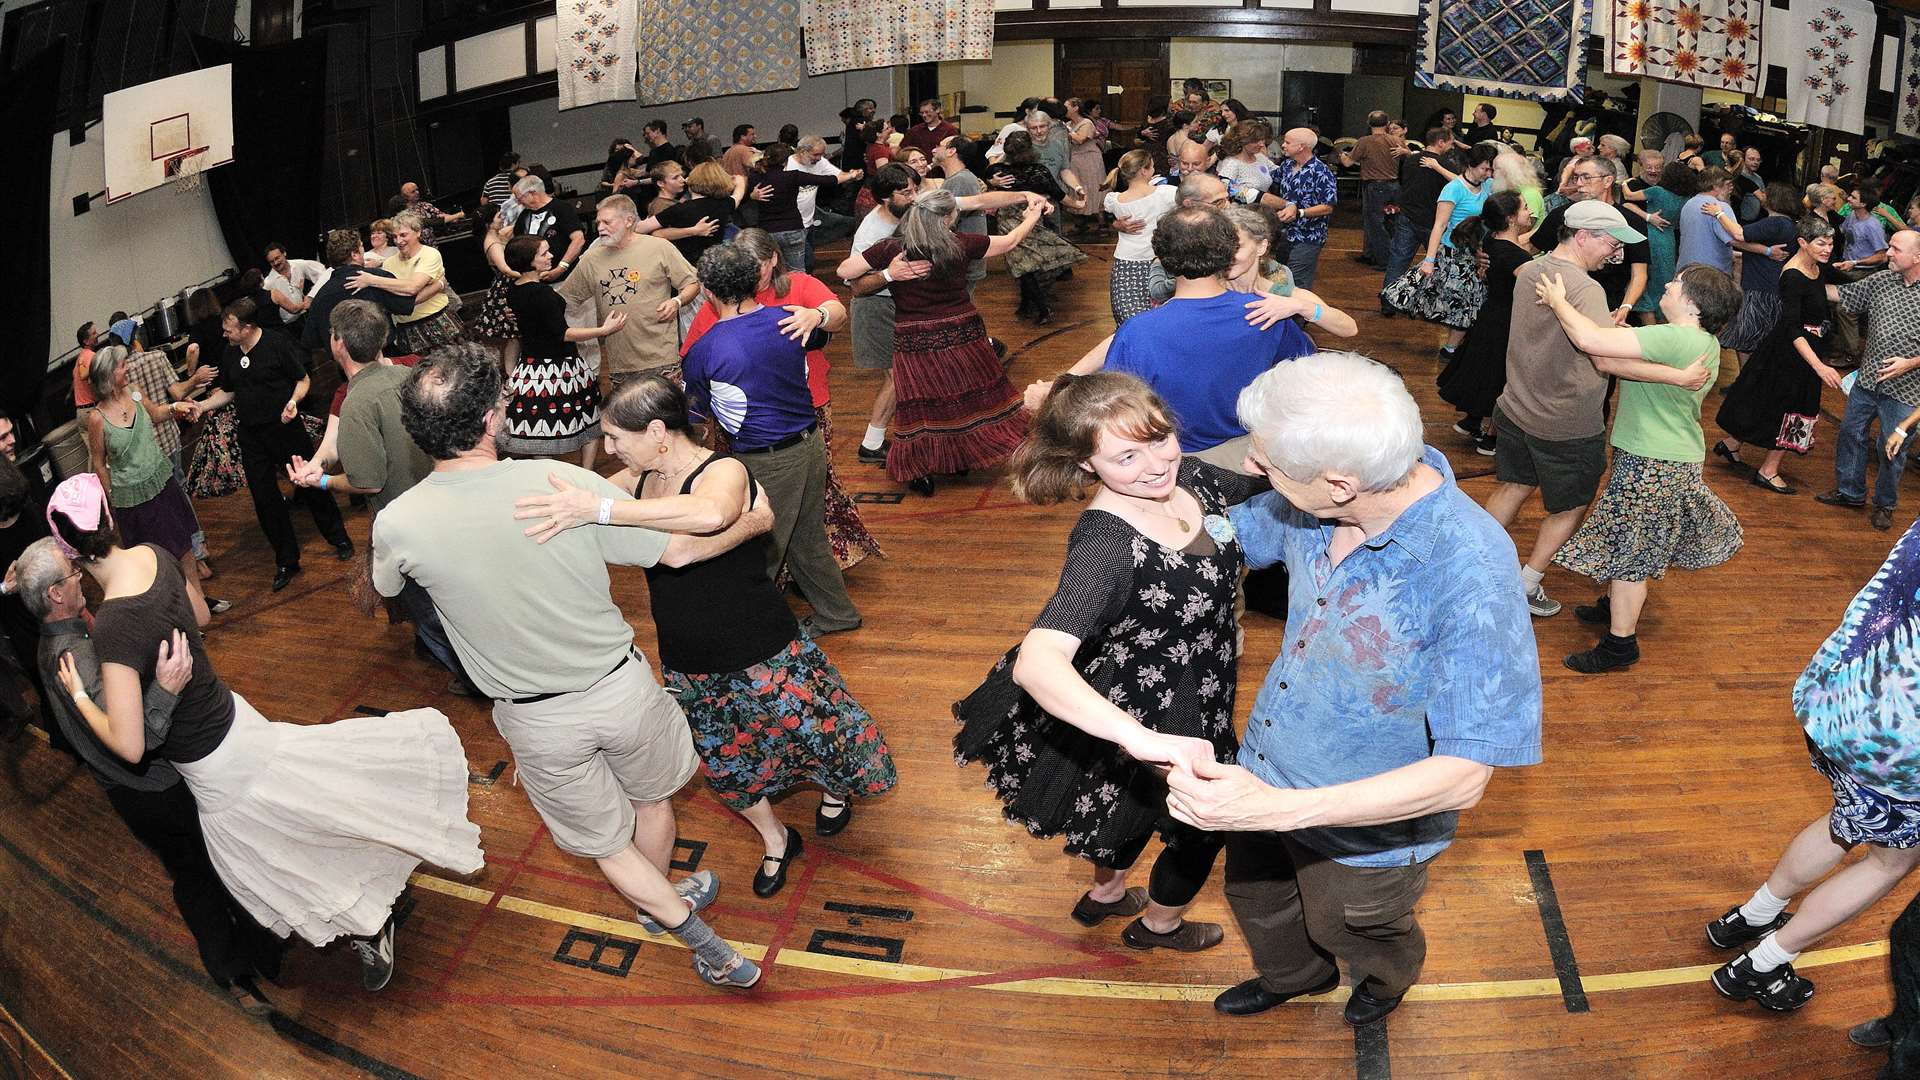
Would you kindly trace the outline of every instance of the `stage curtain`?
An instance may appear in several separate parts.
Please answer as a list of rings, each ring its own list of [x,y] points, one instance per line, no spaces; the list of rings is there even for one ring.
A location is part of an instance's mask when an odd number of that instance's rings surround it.
[[[51,158],[54,137],[65,137],[54,124],[67,41],[61,39],[18,66],[0,85],[0,129],[8,132],[12,144],[9,166],[14,231],[28,238],[29,255],[0,262],[0,295],[8,296],[10,330],[0,362],[5,378],[0,381],[0,404],[16,419],[29,417],[38,405],[48,361],[53,351],[50,331],[51,283],[46,255],[51,242],[49,210]]]
[[[288,244],[296,251],[314,251],[324,224],[321,210],[322,158],[325,148],[325,89],[327,34],[313,34],[284,45],[256,48],[198,36],[193,41],[201,67],[232,63],[235,143],[233,163],[207,171],[206,182],[221,230],[236,267],[264,266],[264,246],[273,240]]]

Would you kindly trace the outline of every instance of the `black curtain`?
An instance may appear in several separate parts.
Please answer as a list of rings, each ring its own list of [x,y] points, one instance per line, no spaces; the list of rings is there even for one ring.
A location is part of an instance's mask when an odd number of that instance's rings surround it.
[[[0,131],[7,131],[10,147],[8,172],[13,190],[9,194],[13,234],[33,238],[28,249],[50,254],[49,217],[51,159],[66,48],[66,39],[60,39],[20,65],[0,83]],[[15,418],[29,417],[38,405],[52,348],[48,327],[51,316],[50,258],[0,259],[0,294],[9,297],[11,331],[0,339],[0,404]]]
[[[281,46],[249,47],[198,36],[192,40],[200,67],[233,64],[234,162],[208,172],[206,181],[221,230],[236,267],[264,266],[264,245],[274,241],[284,242],[299,256],[315,251],[323,224],[321,205],[327,35],[312,35]]]

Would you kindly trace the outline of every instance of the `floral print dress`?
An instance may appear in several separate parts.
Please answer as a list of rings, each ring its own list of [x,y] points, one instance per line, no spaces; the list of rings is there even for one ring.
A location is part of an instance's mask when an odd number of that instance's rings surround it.
[[[1083,512],[1072,533],[1059,586],[1034,626],[1069,633],[1082,642],[1073,664],[1090,686],[1153,731],[1209,739],[1220,762],[1232,762],[1239,751],[1233,723],[1237,655],[1235,597],[1244,557],[1224,515],[1229,505],[1243,501],[1265,484],[1188,457],[1181,465],[1179,484],[1198,499],[1205,525],[1186,548],[1174,551],[1141,534],[1119,517],[1094,508]],[[1017,646],[998,662],[981,686],[953,708],[962,728],[954,742],[959,763],[982,761],[1007,817],[1037,836],[1065,835],[1067,853],[1104,863],[1141,838],[1168,826],[1165,783],[1154,769],[1134,761],[1115,745],[1049,716],[1011,678]]]

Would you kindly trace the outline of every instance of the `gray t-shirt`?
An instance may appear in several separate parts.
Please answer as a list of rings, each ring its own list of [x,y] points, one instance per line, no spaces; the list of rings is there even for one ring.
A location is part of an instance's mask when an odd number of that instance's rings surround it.
[[[601,497],[629,498],[606,480],[577,466],[546,460],[512,460],[470,470],[434,472],[384,509],[375,520],[372,535],[372,581],[383,596],[397,596],[408,576],[428,591],[468,676],[482,692],[498,700],[585,690],[614,669],[632,649],[633,630],[611,598],[608,564],[653,566],[666,550],[668,535],[646,528],[588,525],[568,529],[543,545],[524,535],[527,522],[514,519],[515,499],[550,492],[549,473]]]
[[[877,208],[862,219],[850,243],[850,253],[857,255],[883,240],[893,237],[898,230],[899,221],[889,215],[881,208]],[[891,297],[890,287],[869,295]],[[873,267],[873,269],[884,269],[884,267]]]
[[[946,179],[945,188],[957,198],[976,196],[984,193],[984,187],[980,180],[968,170],[961,170]],[[962,211],[956,225],[956,232],[986,235],[989,231],[986,211],[980,210]]]
[[[1604,290],[1580,266],[1548,253],[1521,267],[1515,274],[1514,301],[1507,352],[1507,384],[1496,405],[1504,416],[1528,435],[1544,441],[1567,441],[1601,436],[1605,429],[1604,405],[1608,378],[1598,371],[1588,356],[1574,347],[1551,308],[1534,302],[1536,282],[1545,274],[1562,277],[1571,306],[1595,322],[1611,324]]]

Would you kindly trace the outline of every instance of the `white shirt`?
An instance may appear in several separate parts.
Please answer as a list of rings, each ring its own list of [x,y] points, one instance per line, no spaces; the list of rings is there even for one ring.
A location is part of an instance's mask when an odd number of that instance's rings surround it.
[[[288,258],[289,274],[285,276],[276,270],[269,273],[263,280],[263,287],[270,292],[278,292],[295,303],[305,300],[311,291],[316,290],[330,278],[330,270],[318,261]],[[290,322],[299,317],[300,313],[279,308],[282,322]]]
[[[816,224],[818,187],[803,187],[797,190],[796,205],[804,227],[811,227]],[[839,171],[823,157],[809,166],[802,165],[796,157],[789,157],[786,167],[788,171],[803,171],[817,175],[836,176]]]
[[[858,255],[879,242],[895,235],[899,222],[879,208],[863,217],[853,236],[850,247],[850,254]],[[891,297],[890,287],[872,295]],[[884,269],[884,267],[873,267],[873,269]]]
[[[1024,130],[1024,124],[1018,120],[1004,126],[998,133],[993,144],[985,155],[989,161],[996,162],[1003,160],[1005,153],[1004,144],[1009,135],[1017,131]]]
[[[1176,207],[1178,198],[1176,183],[1158,185],[1147,195],[1131,201],[1120,201],[1118,192],[1110,192],[1105,196],[1104,209],[1118,218],[1142,221],[1145,227],[1138,233],[1118,232],[1114,255],[1115,260],[1135,262],[1153,262],[1152,239],[1158,219]]]
[[[1217,162],[1216,172],[1222,179],[1232,181],[1245,186],[1249,186],[1263,193],[1270,189],[1276,167],[1274,161],[1263,154],[1256,153],[1254,162],[1246,162],[1236,157],[1228,157]]]

